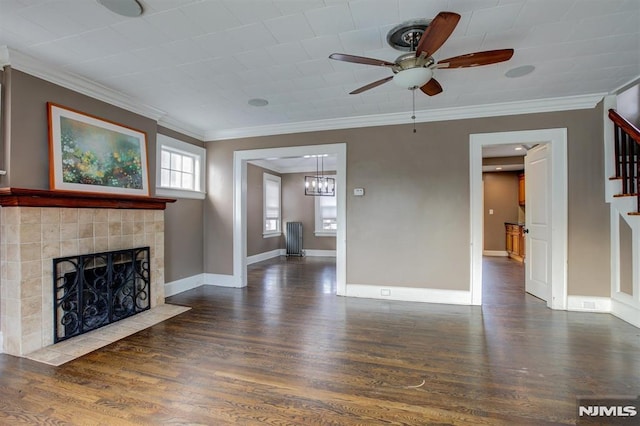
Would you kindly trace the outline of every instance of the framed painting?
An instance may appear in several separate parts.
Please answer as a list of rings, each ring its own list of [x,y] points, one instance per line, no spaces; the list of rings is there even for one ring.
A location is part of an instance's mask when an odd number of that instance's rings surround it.
[[[146,133],[52,103],[47,103],[49,127],[50,171],[50,185],[52,190],[63,190],[98,193],[109,193],[127,195],[149,196],[149,183]]]

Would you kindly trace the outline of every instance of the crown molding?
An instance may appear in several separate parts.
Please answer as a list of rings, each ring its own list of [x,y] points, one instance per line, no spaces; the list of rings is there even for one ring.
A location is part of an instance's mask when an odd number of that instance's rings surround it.
[[[416,122],[430,122],[514,115],[594,108],[604,97],[605,93],[592,94],[557,98],[552,98],[518,102],[512,102],[418,111],[416,113]],[[412,115],[411,111],[402,113],[384,114],[282,124],[223,130],[206,132],[204,141],[211,141],[308,132],[405,124],[409,123],[408,118]]]
[[[75,91],[155,120],[167,114],[166,112],[152,106],[142,104],[134,98],[95,82],[77,74],[62,70],[16,50],[4,46],[0,52],[0,62],[3,66],[9,65],[13,68],[55,84]]]
[[[60,69],[7,46],[0,46],[0,67],[8,66],[44,80],[132,112],[157,121],[159,125],[201,140],[205,137],[201,129],[194,128],[171,117],[164,111],[151,105],[147,105],[133,97],[112,89],[74,73]]]
[[[200,129],[189,125],[168,115],[166,115],[158,119],[157,125],[173,130],[182,134],[188,136],[192,137],[201,141],[205,141],[205,133]]]
[[[640,76],[638,76],[621,85],[609,93],[611,95],[616,95],[621,93],[627,90],[633,86],[640,84]]]
[[[407,124],[412,113],[406,112],[280,124],[232,129],[207,130],[196,128],[170,116],[164,111],[150,105],[146,105],[136,98],[114,90],[76,74],[60,69],[6,46],[0,46],[0,67],[8,65],[21,71],[58,85],[152,119],[159,125],[203,141],[210,141],[306,132]],[[593,108],[602,100],[606,93],[593,94],[518,102],[511,102],[417,111],[417,123],[548,112]]]

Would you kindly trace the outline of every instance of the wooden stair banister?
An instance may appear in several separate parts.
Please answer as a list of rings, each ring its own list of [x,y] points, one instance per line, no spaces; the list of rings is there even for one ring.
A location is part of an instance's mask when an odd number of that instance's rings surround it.
[[[621,196],[629,195],[633,195],[637,197],[637,206],[636,210],[640,212],[640,130],[633,124],[620,115],[615,110],[611,109],[608,112],[608,117],[614,122],[614,135],[615,139],[614,143],[615,155],[615,178],[621,180],[622,184],[622,192]]]

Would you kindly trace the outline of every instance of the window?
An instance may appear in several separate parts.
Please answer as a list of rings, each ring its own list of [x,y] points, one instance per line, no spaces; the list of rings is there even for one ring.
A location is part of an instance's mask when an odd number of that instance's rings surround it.
[[[337,226],[337,196],[315,196],[315,236],[336,236]],[[336,194],[338,189],[336,186]]]
[[[157,135],[157,153],[158,163],[156,181],[156,194],[175,197],[204,199],[205,195],[204,185],[205,179],[205,149],[162,135]]]
[[[277,176],[265,173],[263,175],[263,204],[264,202],[263,214],[264,218],[263,223],[263,236],[265,237],[281,236],[281,178]]]

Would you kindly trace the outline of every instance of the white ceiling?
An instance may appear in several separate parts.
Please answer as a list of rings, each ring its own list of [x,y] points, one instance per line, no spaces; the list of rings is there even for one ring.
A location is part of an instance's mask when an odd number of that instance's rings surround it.
[[[296,173],[307,172],[316,174],[317,171],[321,175],[327,172],[333,173],[337,168],[337,156],[325,154],[320,159],[315,155],[311,154],[303,157],[272,158],[250,161],[252,164],[275,171],[279,173]]]
[[[493,145],[483,146],[482,151],[482,157],[485,158],[508,157],[524,156],[527,152],[533,146],[528,146],[521,144],[501,144],[497,145]]]
[[[411,122],[412,95],[390,82],[359,95],[348,95],[349,91],[392,74],[387,68],[332,61],[328,57],[333,51],[393,61],[400,53],[386,45],[387,30],[407,19],[432,18],[441,10],[461,13],[462,19],[443,47],[433,56],[436,60],[471,52],[514,47],[516,53],[509,62],[484,67],[435,71],[445,92],[433,97],[416,93],[417,121],[435,111],[594,94],[609,94],[640,77],[640,0],[139,0],[145,11],[141,18],[126,18],[112,13],[93,0],[0,0],[0,43],[22,61],[3,59],[19,69],[27,70],[40,62],[40,76],[49,72],[69,74],[66,83],[93,81],[106,98],[117,98],[112,91],[126,94],[128,100],[156,112],[160,122],[210,140],[255,128],[254,134],[288,126],[301,131],[320,121],[339,128],[341,121],[401,113],[401,122]],[[504,73],[511,68],[530,64],[537,67],[532,74],[519,78],[505,78]],[[254,97],[269,100],[267,107],[252,107],[247,102]]]

